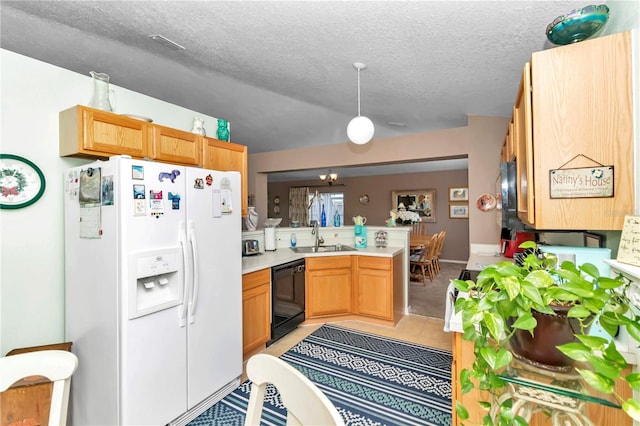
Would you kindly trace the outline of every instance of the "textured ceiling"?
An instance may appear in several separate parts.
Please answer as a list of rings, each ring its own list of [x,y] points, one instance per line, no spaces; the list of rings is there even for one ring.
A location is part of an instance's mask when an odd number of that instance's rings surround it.
[[[346,125],[357,112],[357,76],[352,62],[364,62],[369,67],[361,73],[362,114],[371,118],[376,128],[374,139],[466,125],[466,115],[510,116],[523,65],[533,52],[551,47],[545,36],[545,26],[557,16],[587,5],[582,1],[378,1],[301,1],[1,1],[1,6],[0,47],[87,75],[91,69],[109,74],[114,84],[231,122],[232,141],[248,146],[251,153],[346,142]],[[148,38],[153,34],[160,34],[187,48],[181,51],[171,50]]]

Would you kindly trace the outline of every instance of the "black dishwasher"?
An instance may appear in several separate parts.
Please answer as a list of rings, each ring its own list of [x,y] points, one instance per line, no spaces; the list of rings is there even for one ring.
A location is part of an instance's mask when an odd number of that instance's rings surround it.
[[[271,286],[272,313],[271,324],[271,340],[267,342],[267,347],[294,329],[305,320],[305,263],[304,259],[294,261],[273,267],[272,269]]]

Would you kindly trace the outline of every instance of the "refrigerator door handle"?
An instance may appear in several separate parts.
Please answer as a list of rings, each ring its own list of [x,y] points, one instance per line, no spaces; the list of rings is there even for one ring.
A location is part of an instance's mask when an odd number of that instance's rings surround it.
[[[184,275],[183,290],[182,303],[179,309],[179,327],[186,327],[188,297],[191,281],[191,275],[192,271],[190,266],[189,257],[189,250],[184,220],[179,223],[179,241],[181,246],[183,259],[183,267]]]
[[[197,305],[199,289],[198,266],[198,252],[194,221],[189,221],[187,228],[188,239],[191,247],[192,259],[192,278],[193,288],[190,296],[189,311],[189,323],[195,323],[195,316]]]

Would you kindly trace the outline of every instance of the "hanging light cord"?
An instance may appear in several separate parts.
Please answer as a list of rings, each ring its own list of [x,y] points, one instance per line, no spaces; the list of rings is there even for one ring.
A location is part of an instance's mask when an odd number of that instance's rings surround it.
[[[357,69],[357,79],[358,89],[357,93],[358,103],[358,116],[360,116],[361,115],[360,110],[360,69]]]

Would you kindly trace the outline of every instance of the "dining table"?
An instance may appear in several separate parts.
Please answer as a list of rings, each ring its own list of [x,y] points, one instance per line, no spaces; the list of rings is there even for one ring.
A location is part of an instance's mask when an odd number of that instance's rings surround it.
[[[410,234],[409,247],[410,253],[423,249],[429,242],[434,235],[420,234]]]

